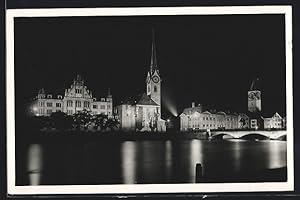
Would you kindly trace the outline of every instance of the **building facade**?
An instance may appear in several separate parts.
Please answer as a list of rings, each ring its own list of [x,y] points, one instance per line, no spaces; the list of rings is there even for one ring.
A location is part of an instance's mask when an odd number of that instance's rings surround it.
[[[165,132],[166,130],[165,120],[161,119],[161,78],[158,67],[157,63],[155,41],[153,32],[152,45],[152,49],[150,65],[150,69],[147,74],[146,81],[146,93],[142,94],[139,98],[134,101],[125,102],[115,107],[114,112],[115,116],[119,119],[121,129],[125,131],[154,131]]]
[[[230,113],[226,113],[222,111],[210,110],[206,108],[202,105],[195,106],[193,102],[191,107],[185,109],[180,116],[180,131],[197,130],[231,130],[241,128],[246,128],[249,123],[249,118],[244,114]]]
[[[100,101],[93,97],[92,91],[88,90],[87,86],[85,85],[84,81],[79,74],[73,81],[73,82],[69,88],[65,89],[65,93],[64,96],[60,95],[54,96],[51,94],[46,94],[44,89],[39,90],[38,94],[33,100],[31,108],[33,115],[38,116],[50,116],[51,113],[60,111],[68,114],[69,115],[73,115],[79,111],[86,110],[91,111],[92,114],[104,114],[109,116],[107,117],[113,117],[113,100],[112,96],[109,91],[107,96],[99,99]]]
[[[284,128],[284,119],[276,112],[272,117],[268,118],[263,118],[264,124],[264,129],[280,129]]]

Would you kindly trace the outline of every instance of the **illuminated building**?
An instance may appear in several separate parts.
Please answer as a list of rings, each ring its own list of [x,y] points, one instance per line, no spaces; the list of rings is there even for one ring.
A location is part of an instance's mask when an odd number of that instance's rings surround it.
[[[258,77],[257,79],[252,81],[250,88],[250,89],[248,92],[248,115],[250,118],[250,128],[253,129],[263,129],[264,125],[264,124],[261,113],[261,92],[258,85],[259,81]]]
[[[77,75],[70,87],[71,88],[65,89],[64,96],[60,95],[54,96],[51,94],[46,94],[44,89],[39,90],[38,95],[34,99],[32,103],[31,108],[32,113],[36,116],[50,116],[51,113],[60,111],[66,113],[70,115],[74,114],[79,111],[86,110],[91,111],[92,114],[104,114],[109,116],[107,117],[112,117],[113,101],[112,96],[109,91],[107,96],[104,98],[100,98],[100,101],[96,101],[98,100],[92,96],[92,92],[88,89],[80,75]]]
[[[185,108],[180,117],[180,131],[195,130],[205,130],[209,129],[212,130],[217,129],[221,130],[228,129],[239,129],[248,128],[249,123],[249,119],[247,115],[243,114],[231,113],[226,113],[222,111],[218,111],[211,109],[205,108],[205,106],[199,104],[196,107],[194,101],[191,107]]]
[[[242,113],[232,113],[220,111],[216,111],[211,109],[206,108],[202,105],[195,106],[195,103],[192,103],[192,106],[188,108],[185,108],[180,116],[180,131],[194,130],[221,129],[225,130],[240,129],[277,129],[286,128],[286,118],[282,118],[277,112],[270,118],[266,118],[262,117],[261,110],[261,92],[258,88],[258,78],[252,82],[249,92],[248,90],[248,114]]]
[[[114,112],[115,116],[119,119],[121,130],[141,131],[154,131],[165,132],[166,130],[165,120],[161,120],[161,79],[157,64],[156,51],[155,44],[154,33],[153,33],[151,58],[150,69],[147,74],[146,81],[146,92],[134,101],[130,101],[124,102],[114,108]]]
[[[272,117],[268,118],[263,118],[264,122],[264,129],[280,129],[284,128],[284,122],[282,117],[276,112]]]

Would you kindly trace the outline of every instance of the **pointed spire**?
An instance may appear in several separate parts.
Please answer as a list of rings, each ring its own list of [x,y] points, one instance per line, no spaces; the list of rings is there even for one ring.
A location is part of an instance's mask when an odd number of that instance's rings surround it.
[[[151,60],[150,68],[150,72],[152,75],[157,68],[157,61],[156,54],[155,39],[155,35],[154,28],[152,28],[152,45]]]
[[[258,90],[259,88],[259,77],[257,77],[257,78],[253,80],[251,84],[250,91],[254,90]]]

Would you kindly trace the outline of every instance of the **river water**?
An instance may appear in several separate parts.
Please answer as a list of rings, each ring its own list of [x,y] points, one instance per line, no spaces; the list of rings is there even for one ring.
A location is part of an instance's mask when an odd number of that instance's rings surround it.
[[[192,140],[169,140],[159,141],[155,140],[137,141],[106,141],[72,142],[45,143],[29,144],[24,146],[22,150],[17,153],[17,185],[37,185],[86,184],[120,184],[173,183],[195,183],[196,175],[196,164],[201,163],[203,167],[204,182],[215,182],[282,181],[286,181],[286,173],[275,174],[275,178],[264,175],[260,171],[286,167],[286,141],[268,140],[251,141],[234,139],[230,140],[202,140],[194,139]],[[246,178],[242,176],[249,174]]]

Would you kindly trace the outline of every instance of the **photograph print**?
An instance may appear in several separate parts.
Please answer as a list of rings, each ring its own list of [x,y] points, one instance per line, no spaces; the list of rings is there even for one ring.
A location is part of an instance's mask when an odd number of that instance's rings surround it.
[[[287,6],[269,7],[244,7],[244,9],[232,7],[188,8],[135,8],[136,14],[131,8],[89,9],[65,9],[8,10],[7,27],[7,47],[8,157],[8,190],[15,194],[76,193],[134,193],[268,191],[293,191],[293,150],[291,47],[291,9]]]

